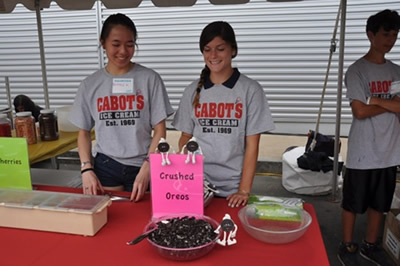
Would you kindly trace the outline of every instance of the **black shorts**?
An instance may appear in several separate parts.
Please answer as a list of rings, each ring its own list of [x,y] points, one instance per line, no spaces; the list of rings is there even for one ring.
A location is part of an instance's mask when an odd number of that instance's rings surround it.
[[[102,186],[110,187],[123,186],[125,191],[131,192],[133,188],[133,184],[138,173],[139,173],[140,167],[124,165],[101,153],[98,153],[95,158],[94,165],[95,172]]]
[[[357,213],[364,213],[369,207],[380,212],[386,212],[390,210],[390,208],[394,193],[396,184],[396,178],[397,166],[379,169],[370,169],[366,170],[350,169],[347,168],[344,178],[343,187],[343,191],[342,208],[350,212]]]

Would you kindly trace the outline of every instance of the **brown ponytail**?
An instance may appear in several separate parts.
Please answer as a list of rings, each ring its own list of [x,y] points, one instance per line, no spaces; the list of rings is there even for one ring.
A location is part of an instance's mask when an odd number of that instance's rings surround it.
[[[196,94],[194,98],[193,102],[192,104],[194,109],[199,103],[200,95],[201,88],[203,87],[206,77],[209,75],[210,71],[208,67],[206,66],[205,66],[202,71],[200,75],[200,79],[197,86],[196,90]]]

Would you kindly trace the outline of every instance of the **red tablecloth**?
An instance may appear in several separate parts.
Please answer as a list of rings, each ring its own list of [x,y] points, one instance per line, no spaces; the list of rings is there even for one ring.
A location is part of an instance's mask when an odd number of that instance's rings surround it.
[[[150,195],[146,195],[145,199],[138,203],[122,201],[113,202],[108,209],[108,222],[94,237],[19,229],[15,229],[0,227],[0,265],[7,266],[28,266],[66,265],[71,266],[88,265],[179,265],[266,265],[281,266],[290,265],[323,266],[329,264],[318,223],[313,206],[305,203],[304,208],[311,214],[313,221],[307,232],[298,240],[288,244],[274,245],[261,242],[251,237],[242,227],[237,215],[239,208],[229,208],[225,199],[214,199],[206,209],[204,213],[217,221],[221,221],[225,213],[229,214],[238,226],[237,239],[238,243],[234,245],[225,247],[218,245],[208,254],[200,259],[188,262],[179,262],[167,260],[156,253],[146,240],[134,246],[129,246],[125,243],[140,234],[151,217]],[[55,187],[39,186],[40,190],[45,190],[69,192],[77,192],[77,189]]]

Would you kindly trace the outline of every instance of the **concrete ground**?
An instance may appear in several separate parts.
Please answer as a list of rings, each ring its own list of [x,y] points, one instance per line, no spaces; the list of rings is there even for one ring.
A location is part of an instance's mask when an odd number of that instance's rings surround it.
[[[341,193],[340,188],[336,193],[335,197],[331,194],[320,196],[314,196],[300,195],[287,191],[282,185],[282,178],[281,174],[282,170],[282,154],[289,146],[305,146],[306,140],[306,136],[277,135],[268,134],[262,136],[260,145],[259,160],[257,171],[252,189],[252,193],[261,195],[287,197],[293,197],[302,198],[305,202],[310,203],[314,206],[318,219],[323,239],[330,263],[333,266],[341,265],[336,256],[337,247],[341,239],[341,210],[340,203]],[[60,169],[69,172],[66,170],[74,170],[71,175],[61,182],[68,185],[73,184],[75,186],[80,177],[79,170],[79,159],[75,150],[59,157]],[[355,242],[361,242],[363,238],[366,227],[366,215],[362,215],[357,218],[354,237]],[[179,136],[179,133],[175,131],[168,131],[167,136],[168,143],[176,150]],[[347,139],[342,138],[341,156],[345,159],[347,147]],[[51,164],[47,161],[34,165],[35,168],[49,168]],[[40,183],[55,182],[36,175],[40,179]],[[359,260],[362,265],[373,265],[360,257]],[[381,236],[383,233],[383,226],[382,228]]]

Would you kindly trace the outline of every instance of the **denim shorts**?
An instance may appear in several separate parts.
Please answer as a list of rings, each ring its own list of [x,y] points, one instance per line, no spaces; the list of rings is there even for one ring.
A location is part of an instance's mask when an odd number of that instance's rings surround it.
[[[140,167],[124,165],[101,153],[98,153],[95,158],[94,162],[94,166],[95,172],[102,186],[109,187],[123,186],[125,191],[132,192],[133,184],[138,173],[139,173]]]
[[[396,184],[396,177],[397,167],[387,167],[389,168],[364,170],[352,169],[347,168],[344,178],[343,187],[343,193],[342,208],[350,212],[363,214],[369,207],[380,212],[386,212],[390,210],[390,208],[394,193]]]

